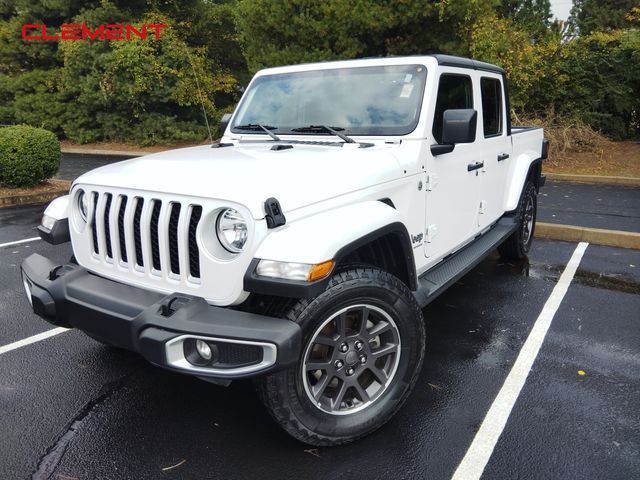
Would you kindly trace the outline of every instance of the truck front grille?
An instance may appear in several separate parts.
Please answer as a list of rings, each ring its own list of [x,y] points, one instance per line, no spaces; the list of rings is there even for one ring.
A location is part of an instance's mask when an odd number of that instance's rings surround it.
[[[156,198],[147,198],[114,193],[92,192],[90,197],[92,204],[89,225],[94,256],[107,263],[117,263],[123,266],[128,266],[155,276],[169,276],[175,279],[181,279],[184,275],[187,281],[198,282],[200,278],[200,257],[196,237],[196,231],[202,215],[202,206],[180,201],[163,201]]]

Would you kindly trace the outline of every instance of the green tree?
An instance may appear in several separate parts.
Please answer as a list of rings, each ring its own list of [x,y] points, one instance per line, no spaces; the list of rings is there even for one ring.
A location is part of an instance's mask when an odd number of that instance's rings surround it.
[[[629,16],[633,8],[638,6],[637,0],[574,0],[574,3],[569,20],[570,27],[575,34],[586,35],[598,31],[604,31],[629,28],[631,24]]]
[[[510,85],[511,108],[519,112],[527,110],[538,109],[538,99],[533,93],[537,85],[554,73],[548,69],[544,59],[549,53],[542,54],[542,46],[532,43],[528,32],[514,24],[513,20],[490,15],[479,19],[472,27],[470,37],[470,57],[499,65],[506,70]],[[552,46],[548,44],[549,50],[553,50]]]
[[[549,34],[552,26],[552,17],[550,0],[503,0],[497,9],[498,14],[512,20],[517,26],[530,34],[533,39],[539,40]]]
[[[571,88],[566,88],[556,102],[556,110],[566,116],[576,116],[590,125],[615,139],[634,138],[640,136],[640,30],[630,29],[610,32],[596,32],[586,36],[582,36],[566,46],[567,51],[566,58],[562,65],[562,70],[571,80]]]
[[[493,12],[498,0],[461,0],[454,2],[440,0],[431,2],[399,0],[374,1],[368,0],[328,0],[321,2],[302,0],[276,2],[269,0],[239,0],[236,19],[249,66],[252,71],[268,66],[326,60],[373,56],[419,54],[438,52],[464,55],[468,50],[468,27],[478,19]]]
[[[178,35],[178,29],[172,28],[163,31],[160,40],[133,39],[127,42],[64,42],[61,46],[64,56],[61,92],[65,101],[72,102],[77,107],[66,112],[63,128],[67,137],[78,142],[132,140],[140,144],[199,140],[207,136],[202,111],[202,102],[213,121],[221,115],[216,106],[215,94],[232,92],[235,85],[235,78],[212,59],[207,57],[205,47],[189,47]],[[85,12],[74,20],[79,23],[83,22],[93,26],[104,23],[106,18],[113,18],[114,12],[102,8]],[[142,18],[141,23],[154,24],[172,24],[171,20],[159,14],[151,14]],[[198,90],[196,76],[201,86]]]
[[[238,2],[236,17],[239,33],[250,69],[254,71],[269,66],[336,59],[379,54],[383,47],[379,33],[383,26],[386,10],[383,5],[363,0],[330,0],[323,2],[315,2],[304,0],[295,0],[288,2],[274,2],[270,0],[247,0]]]
[[[246,63],[238,44],[233,15],[234,3],[227,1],[186,0],[182,2],[158,0],[50,0],[43,2],[32,0],[0,0],[0,123],[24,123],[45,128],[78,142],[113,140],[145,143],[201,140],[207,136],[202,109],[203,103],[214,129],[223,109],[237,101],[236,77],[246,78]],[[56,33],[62,23],[85,23],[93,28],[101,24],[122,23],[165,23],[171,27],[162,31],[160,40],[49,42],[24,42],[21,37],[21,26],[26,23],[44,23],[50,33]],[[197,89],[196,74],[201,88]]]

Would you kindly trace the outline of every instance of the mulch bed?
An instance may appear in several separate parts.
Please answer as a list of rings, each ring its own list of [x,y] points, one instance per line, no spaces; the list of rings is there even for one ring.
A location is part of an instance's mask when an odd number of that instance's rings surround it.
[[[52,179],[32,187],[4,187],[0,186],[0,197],[19,196],[34,194],[39,194],[53,192],[63,189],[69,190],[70,182],[63,180]]]
[[[608,142],[593,152],[569,152],[559,153],[555,159],[553,157],[543,163],[543,172],[607,176],[640,177],[640,143],[632,141],[624,141],[622,142]],[[549,147],[553,150],[553,144]]]

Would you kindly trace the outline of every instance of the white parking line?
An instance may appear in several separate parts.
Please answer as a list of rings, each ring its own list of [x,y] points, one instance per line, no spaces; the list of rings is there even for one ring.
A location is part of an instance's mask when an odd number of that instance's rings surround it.
[[[35,343],[65,332],[69,330],[68,328],[58,327],[41,333],[12,343],[4,346],[0,346],[0,355],[8,352],[22,347],[28,345]]]
[[[480,478],[491,456],[497,442],[505,426],[514,405],[523,387],[553,319],[565,295],[589,243],[581,242],[575,249],[571,258],[536,321],[501,389],[493,402],[469,448],[453,476],[452,480],[471,480]]]
[[[0,248],[19,244],[31,242],[41,240],[41,238],[39,237],[34,237],[26,239],[25,239],[12,242],[8,242],[6,243],[0,244]]]

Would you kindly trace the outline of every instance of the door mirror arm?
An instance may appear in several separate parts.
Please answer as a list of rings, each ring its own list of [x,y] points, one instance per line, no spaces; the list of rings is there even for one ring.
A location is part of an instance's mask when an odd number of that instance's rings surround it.
[[[430,148],[432,155],[435,156],[452,152],[455,148],[455,144],[433,144]]]

